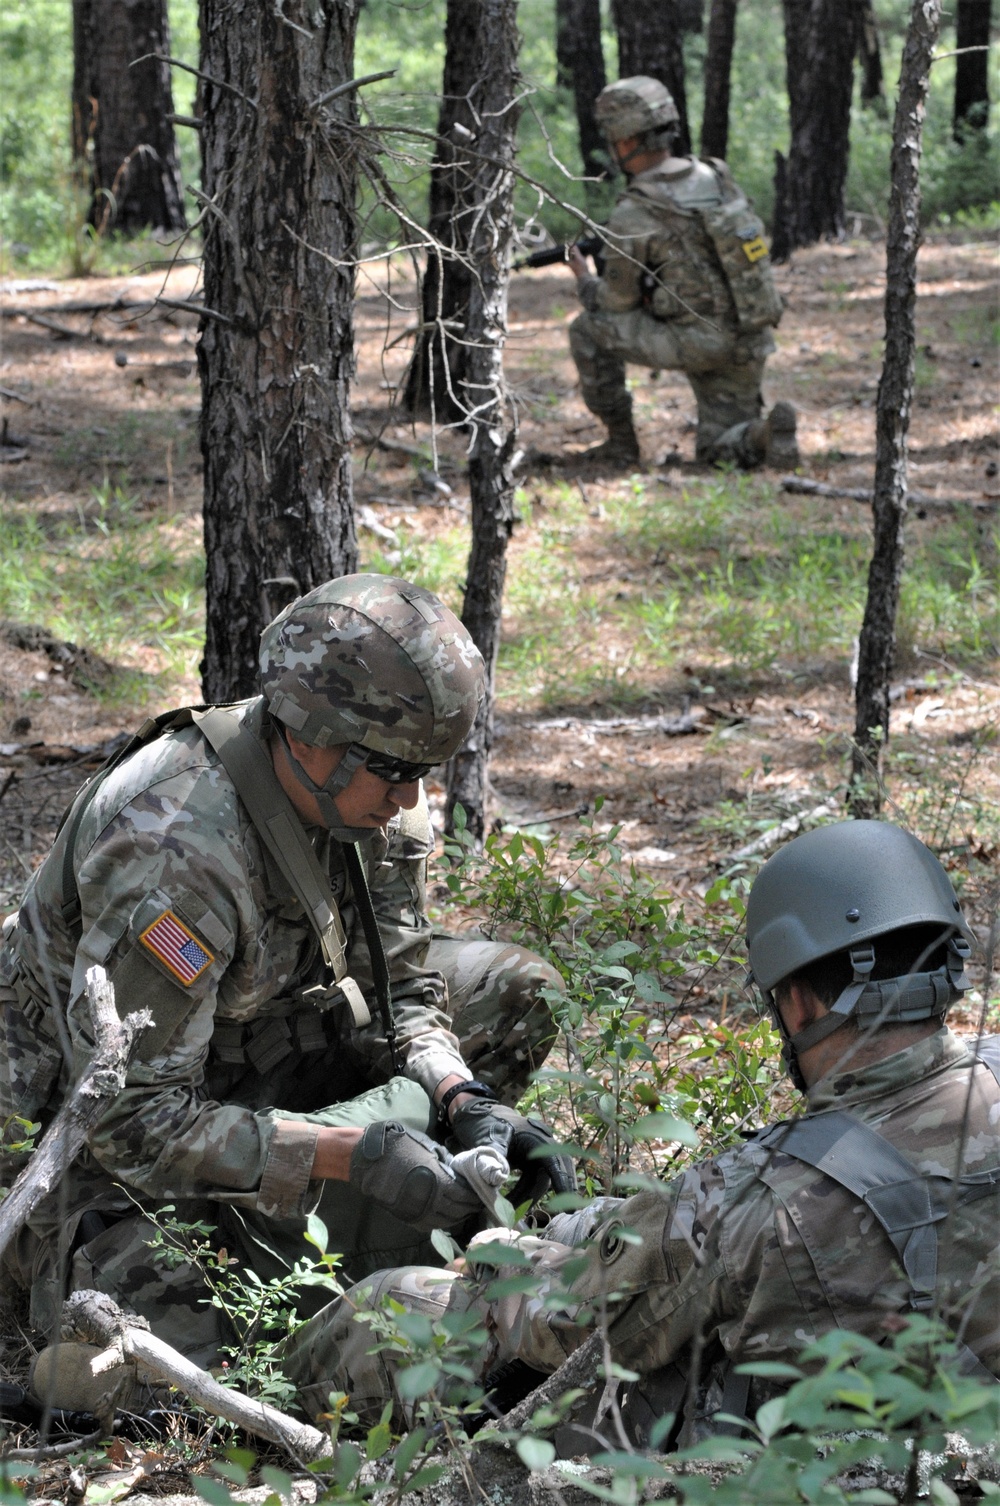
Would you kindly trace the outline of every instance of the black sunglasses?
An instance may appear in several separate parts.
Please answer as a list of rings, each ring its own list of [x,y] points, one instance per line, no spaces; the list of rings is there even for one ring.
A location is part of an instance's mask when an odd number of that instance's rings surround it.
[[[415,763],[380,752],[361,749],[365,756],[365,766],[371,774],[391,784],[413,783],[425,778],[436,766],[435,764]]]

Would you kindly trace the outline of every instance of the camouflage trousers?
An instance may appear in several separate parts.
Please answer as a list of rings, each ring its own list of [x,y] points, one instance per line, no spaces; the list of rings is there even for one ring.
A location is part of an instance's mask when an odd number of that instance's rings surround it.
[[[696,459],[705,463],[726,461],[748,468],[763,462],[764,450],[747,432],[764,409],[761,389],[766,358],[775,348],[770,330],[747,336],[706,323],[679,324],[658,319],[642,308],[622,313],[581,313],[569,329],[570,348],[579,376],[583,399],[590,411],[610,425],[631,415],[631,398],[625,382],[626,361],[658,370],[683,370],[691,386],[697,403]]]
[[[96,1164],[86,1158],[72,1169],[65,1188],[51,1195],[13,1242],[3,1262],[6,1276],[31,1293],[31,1323],[40,1333],[55,1334],[64,1295],[80,1289],[99,1289],[149,1320],[154,1333],[202,1365],[214,1362],[221,1344],[231,1342],[234,1332],[223,1308],[213,1305],[205,1278],[198,1268],[184,1260],[171,1270],[148,1247],[155,1234],[156,1205],[126,1195]],[[472,935],[434,937],[426,963],[448,979],[451,1020],[472,1073],[495,1088],[502,1101],[515,1103],[551,1047],[556,1030],[541,991],[561,986],[556,971],[528,950]],[[429,1240],[389,1213],[363,1201],[347,1183],[324,1182],[316,1211],[329,1231],[328,1248],[341,1254],[343,1274],[352,1283],[381,1268],[413,1264],[436,1265],[440,1261]],[[264,1281],[287,1273],[298,1259],[308,1256],[304,1219],[277,1220],[219,1201],[176,1202],[172,1217],[189,1224],[202,1221],[217,1230],[211,1241]],[[388,1084],[364,1090],[308,1115],[278,1110],[282,1117],[333,1126],[361,1126],[390,1118],[427,1133],[434,1126],[435,1110],[421,1086],[405,1078],[393,1078]],[[295,1298],[302,1317],[318,1311],[329,1302],[337,1288],[309,1285]],[[296,1062],[288,1060],[282,1070],[296,1072]],[[281,1103],[280,1081],[274,1082],[276,1100]],[[322,1065],[311,1061],[307,1070],[314,1074]]]

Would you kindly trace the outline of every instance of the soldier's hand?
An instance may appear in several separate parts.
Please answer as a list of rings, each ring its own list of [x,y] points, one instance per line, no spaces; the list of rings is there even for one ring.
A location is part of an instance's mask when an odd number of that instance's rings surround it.
[[[567,263],[578,281],[592,275],[591,269],[588,264],[587,260],[580,251],[577,245],[573,244],[567,251]]]
[[[451,1169],[451,1157],[446,1149],[422,1134],[393,1120],[368,1125],[351,1154],[349,1181],[364,1197],[369,1198],[418,1231],[429,1232],[436,1228],[455,1229],[483,1210],[483,1203],[471,1186]]]
[[[456,1111],[451,1122],[451,1131],[463,1148],[469,1149],[482,1145],[491,1145],[498,1149],[521,1176],[510,1198],[515,1207],[527,1202],[536,1202],[550,1190],[557,1192],[576,1192],[576,1176],[571,1158],[561,1151],[551,1130],[539,1119],[526,1117],[497,1102],[477,1098],[463,1103]]]

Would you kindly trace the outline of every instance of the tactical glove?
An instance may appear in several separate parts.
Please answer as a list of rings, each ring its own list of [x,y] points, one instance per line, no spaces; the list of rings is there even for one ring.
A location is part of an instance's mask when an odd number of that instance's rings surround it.
[[[451,1155],[424,1135],[392,1120],[369,1125],[352,1152],[349,1171],[350,1185],[389,1211],[397,1218],[420,1232],[429,1232],[436,1228],[448,1230],[458,1228],[472,1216],[483,1212],[483,1203],[471,1186],[451,1169]]]
[[[527,1202],[535,1203],[551,1189],[556,1192],[576,1192],[576,1179],[573,1164],[569,1156],[561,1153],[551,1130],[540,1120],[526,1117],[497,1102],[477,1098],[461,1105],[451,1121],[451,1132],[463,1148],[471,1149],[477,1146],[493,1146],[504,1155],[513,1169],[522,1174],[510,1198],[515,1207]]]

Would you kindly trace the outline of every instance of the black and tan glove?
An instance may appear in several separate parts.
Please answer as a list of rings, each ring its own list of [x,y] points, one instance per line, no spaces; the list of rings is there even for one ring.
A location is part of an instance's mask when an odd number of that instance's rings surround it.
[[[484,1204],[471,1186],[451,1169],[451,1157],[447,1150],[419,1132],[407,1128],[395,1120],[369,1124],[352,1152],[349,1171],[350,1186],[420,1232],[429,1232],[436,1228],[449,1230],[458,1228],[472,1216],[482,1214]]]
[[[509,1199],[516,1208],[527,1202],[535,1203],[550,1190],[557,1192],[575,1192],[577,1188],[574,1166],[570,1157],[561,1150],[550,1128],[539,1119],[526,1117],[498,1102],[477,1098],[463,1104],[457,1109],[451,1122],[451,1133],[464,1149],[486,1146],[494,1147],[504,1155],[512,1169],[522,1174]]]

